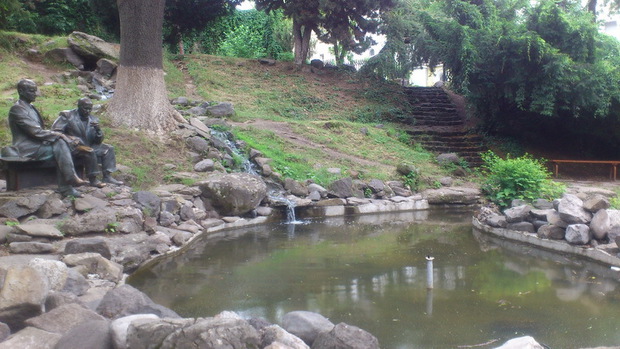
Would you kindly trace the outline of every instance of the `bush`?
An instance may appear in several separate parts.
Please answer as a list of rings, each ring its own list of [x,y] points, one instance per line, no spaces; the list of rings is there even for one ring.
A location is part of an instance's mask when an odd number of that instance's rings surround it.
[[[519,199],[530,201],[538,198],[542,198],[551,200],[561,196],[565,189],[564,185],[550,180],[551,174],[546,168],[542,160],[535,159],[530,155],[526,154],[520,157],[512,158],[509,154],[506,159],[500,158],[491,151],[489,151],[481,155],[484,162],[482,169],[482,173],[484,177],[482,189],[490,200],[502,207],[508,207],[513,199]]]

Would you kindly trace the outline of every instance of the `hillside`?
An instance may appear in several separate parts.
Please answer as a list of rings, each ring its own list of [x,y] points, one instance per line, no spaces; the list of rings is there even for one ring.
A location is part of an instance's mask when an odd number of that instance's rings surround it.
[[[227,121],[232,127],[231,131],[239,138],[273,158],[276,171],[297,179],[313,179],[321,183],[335,177],[326,170],[340,167],[342,176],[357,175],[361,178],[401,179],[395,170],[397,164],[405,162],[414,165],[421,170],[422,186],[435,186],[439,178],[448,172],[435,164],[434,155],[415,145],[407,134],[399,130],[399,124],[391,122],[407,112],[408,105],[400,85],[364,79],[348,72],[324,69],[298,68],[289,62],[278,62],[274,65],[261,64],[259,61],[206,55],[189,55],[181,58],[169,56],[165,60],[166,78],[170,98],[184,96],[194,101],[233,102],[237,114]],[[31,78],[39,84],[41,96],[35,102],[49,125],[55,119],[59,111],[75,107],[75,102],[84,94],[79,89],[74,67],[48,62],[42,58],[46,49],[63,45],[65,38],[50,38],[3,32],[0,55],[0,71],[5,78],[0,86],[0,119],[6,119],[10,107],[16,99],[15,83],[21,78]],[[134,186],[145,188],[170,178],[170,172],[164,164],[174,164],[177,170],[190,170],[192,165],[185,155],[184,143],[172,136],[159,141],[137,131],[106,127],[107,140],[117,148],[118,161],[129,168]],[[10,144],[10,136],[4,121],[0,127],[0,145]],[[101,121],[106,125],[104,114]]]

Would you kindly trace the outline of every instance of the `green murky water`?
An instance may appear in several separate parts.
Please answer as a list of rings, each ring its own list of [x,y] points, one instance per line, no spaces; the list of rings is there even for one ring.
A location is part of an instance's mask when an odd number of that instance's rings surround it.
[[[219,234],[195,242],[190,250],[133,274],[128,282],[149,295],[154,301],[170,308],[186,318],[212,316],[224,310],[232,310],[245,317],[262,317],[277,324],[288,311],[305,310],[321,313],[335,323],[343,322],[363,328],[377,337],[382,348],[457,348],[489,343],[475,348],[495,347],[511,338],[528,334],[552,348],[577,348],[620,344],[620,286],[617,273],[605,266],[481,235],[471,229],[471,210],[459,211],[438,211],[337,218],[300,225],[268,225]],[[434,256],[434,290],[426,291],[426,255]]]

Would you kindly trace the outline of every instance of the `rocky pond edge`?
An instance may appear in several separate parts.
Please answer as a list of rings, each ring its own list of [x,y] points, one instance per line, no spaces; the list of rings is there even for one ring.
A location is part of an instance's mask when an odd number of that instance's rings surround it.
[[[262,319],[244,319],[232,312],[224,312],[213,317],[184,319],[172,311],[154,303],[143,293],[124,283],[124,267],[102,256],[107,254],[110,247],[101,247],[101,240],[113,240],[99,237],[75,237],[56,244],[66,252],[68,243],[79,239],[87,243],[82,248],[93,251],[66,254],[62,256],[52,254],[0,257],[0,279],[21,303],[8,305],[8,296],[0,290],[0,317],[10,320],[0,324],[0,348],[82,348],[86,345],[90,348],[148,348],[157,340],[161,348],[173,348],[197,341],[206,349],[224,337],[237,348],[333,348],[335,342],[346,343],[348,348],[380,348],[375,337],[363,330],[348,324],[334,324],[319,314],[300,311],[287,314],[280,325],[271,324]],[[402,211],[418,211],[449,204],[477,205],[480,197],[473,188],[444,188],[393,200],[363,200],[355,198],[330,201],[323,205],[312,205],[313,215],[334,216]],[[535,233],[490,226],[481,221],[479,215],[472,217],[472,224],[476,229],[508,239],[527,243],[547,249],[581,256],[614,266],[620,266],[620,259],[615,256],[617,245],[612,243],[577,246],[564,241],[541,238]],[[150,263],[164,256],[181,251],[199,236],[205,234],[212,235],[246,226],[263,224],[269,221],[268,217],[260,216],[253,218],[232,218],[215,226],[204,229],[188,238],[179,240],[179,246],[171,246],[139,264]],[[103,199],[123,201],[126,189],[117,187],[114,199],[102,189],[93,190],[84,198],[64,203],[74,207],[94,202],[89,195]],[[531,336],[511,340],[498,348],[507,348],[516,343],[542,347]],[[45,201],[59,198],[50,190]],[[601,195],[579,194],[586,199]],[[83,212],[90,212],[96,208],[83,208]],[[544,225],[539,222],[531,225],[539,228]],[[530,210],[526,217],[536,217]],[[124,239],[136,234],[127,234]],[[11,327],[6,322],[14,322]]]

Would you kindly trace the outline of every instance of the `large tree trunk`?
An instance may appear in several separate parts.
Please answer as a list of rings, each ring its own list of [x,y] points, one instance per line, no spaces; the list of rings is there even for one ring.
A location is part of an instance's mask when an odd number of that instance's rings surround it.
[[[164,134],[177,128],[177,121],[183,120],[169,103],[164,80],[162,39],[163,17],[165,0],[117,0],[121,29],[121,45],[120,60],[117,72],[117,77],[115,93],[108,107],[108,113],[113,125],[130,127],[153,132],[157,134]]]
[[[310,39],[312,31],[312,28],[306,25],[304,25],[294,18],[293,21],[294,50],[295,59],[294,57],[295,64],[300,65],[304,64],[306,62],[310,46]]]

